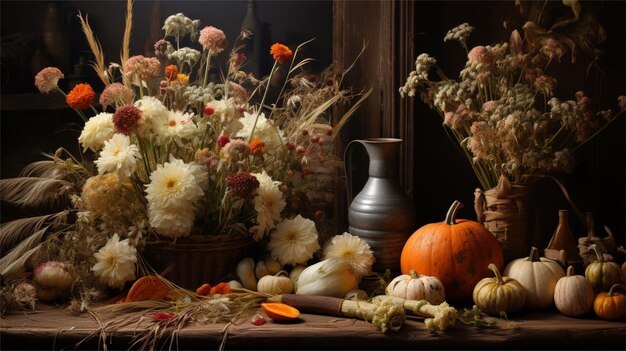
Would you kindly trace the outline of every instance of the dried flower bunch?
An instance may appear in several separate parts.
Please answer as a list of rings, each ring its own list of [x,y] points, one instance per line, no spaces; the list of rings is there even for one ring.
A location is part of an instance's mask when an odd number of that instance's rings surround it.
[[[155,43],[155,57],[130,56],[128,46],[132,24],[132,7],[129,1],[122,61],[105,67],[101,49],[85,19],[81,18],[83,29],[96,58],[94,68],[106,87],[99,95],[100,112],[93,105],[96,92],[87,84],[77,84],[67,95],[57,86],[64,73],[53,67],[45,68],[35,78],[35,84],[42,93],[60,92],[86,123],[78,139],[84,154],[78,159],[61,148],[51,159],[24,171],[25,177],[13,180],[13,192],[2,195],[5,201],[31,205],[37,195],[41,203],[65,199],[62,215],[42,217],[36,221],[10,227],[13,232],[25,232],[48,225],[38,237],[18,247],[6,246],[12,253],[0,262],[3,273],[14,272],[29,259],[39,262],[54,260],[68,263],[68,270],[82,286],[120,288],[135,279],[141,260],[138,256],[147,240],[175,240],[193,235],[231,235],[246,236],[267,246],[269,252],[283,264],[304,264],[320,249],[319,224],[331,216],[335,177],[340,164],[334,154],[334,139],[339,129],[368,94],[355,94],[341,87],[343,72],[336,72],[331,68],[316,76],[302,69],[311,59],[296,60],[301,46],[293,50],[278,43],[267,49],[275,61],[268,78],[260,80],[241,70],[246,61],[239,40],[252,34],[243,30],[233,45],[227,68],[218,81],[209,75],[212,58],[225,52],[229,42],[222,31],[211,26],[200,29],[200,23],[180,13],[167,18],[163,27],[164,38]],[[281,90],[276,101],[267,101],[273,75],[281,66],[287,74],[276,90]],[[335,126],[331,120],[331,106],[348,103],[361,97]],[[200,44],[200,49],[179,46],[184,36]],[[23,258],[19,265],[12,265],[11,258]]]
[[[557,78],[550,75],[550,66],[559,64],[570,50],[573,59],[575,43],[584,41],[574,40],[558,31],[566,24],[555,25],[553,31],[547,31],[530,21],[524,25],[524,40],[516,29],[511,33],[510,42],[486,46],[478,45],[468,50],[467,41],[474,28],[465,23],[449,31],[443,41],[457,40],[467,53],[467,61],[457,80],[446,78],[441,69],[436,68],[436,59],[425,53],[420,54],[415,60],[415,70],[411,72],[404,86],[399,89],[401,95],[411,97],[419,94],[420,98],[439,113],[447,130],[452,135],[469,160],[478,179],[485,190],[497,185],[499,178],[503,175],[513,182],[524,184],[544,175],[572,171],[574,167],[574,150],[594,136],[618,115],[609,110],[595,111],[589,97],[582,91],[576,92],[575,99],[567,100],[555,96],[555,88],[558,83]],[[579,21],[580,4],[574,0],[570,5],[575,16],[568,23]],[[618,103],[621,114],[625,109],[626,97],[620,95]],[[430,79],[434,70],[442,80],[436,81]]]

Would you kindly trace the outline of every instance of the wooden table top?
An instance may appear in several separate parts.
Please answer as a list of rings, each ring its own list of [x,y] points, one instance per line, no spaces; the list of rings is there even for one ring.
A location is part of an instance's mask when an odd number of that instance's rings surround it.
[[[443,332],[431,332],[426,329],[422,320],[417,318],[409,318],[399,332],[383,334],[370,324],[361,320],[320,315],[304,314],[294,323],[277,323],[270,320],[264,325],[256,326],[251,323],[249,318],[242,318],[231,324],[201,324],[191,322],[181,330],[171,349],[218,349],[223,342],[224,349],[334,349],[534,349],[611,349],[626,350],[626,325],[623,320],[615,322],[603,321],[591,316],[584,318],[569,318],[552,309],[544,312],[529,312],[514,316],[508,320],[497,320],[495,327],[487,328],[470,327],[460,323]],[[73,316],[65,309],[39,304],[35,313],[12,313],[0,320],[0,349],[75,349],[78,342],[87,338],[77,349],[103,349],[101,341],[97,335],[98,323],[90,313]],[[141,322],[119,328],[107,327],[107,349],[139,349],[138,345],[132,345],[133,336],[149,324],[150,315]],[[105,326],[114,319],[112,315],[98,313],[100,324]],[[161,340],[156,349],[169,349],[169,341]]]

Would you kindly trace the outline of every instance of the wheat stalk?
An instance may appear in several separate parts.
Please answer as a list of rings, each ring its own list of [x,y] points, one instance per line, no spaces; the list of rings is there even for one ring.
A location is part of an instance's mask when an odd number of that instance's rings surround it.
[[[106,71],[103,51],[100,44],[95,37],[93,32],[89,25],[87,15],[84,19],[81,14],[79,10],[78,18],[79,17],[81,23],[82,29],[92,52],[94,54],[95,60],[91,65],[94,69],[96,73],[105,85],[109,85],[110,81]]]

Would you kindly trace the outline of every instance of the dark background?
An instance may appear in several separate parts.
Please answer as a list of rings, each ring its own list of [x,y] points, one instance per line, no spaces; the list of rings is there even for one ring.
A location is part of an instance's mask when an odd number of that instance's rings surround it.
[[[95,81],[88,66],[73,67],[92,58],[76,17],[78,10],[89,15],[89,21],[104,50],[106,62],[119,61],[125,14],[126,1],[63,1],[51,2],[59,15],[58,27],[68,46],[60,58],[53,55],[58,46],[47,47],[42,36],[51,25],[46,19],[52,9],[47,1],[0,1],[2,48],[1,72],[2,96],[0,123],[1,178],[15,177],[25,164],[41,159],[40,152],[52,153],[61,145],[78,154],[76,140],[81,127],[70,124],[81,122],[58,96],[42,97],[33,86],[33,77],[41,68],[51,65],[62,66],[67,78],[65,83],[80,79]],[[445,134],[440,117],[415,98],[415,145],[409,156],[414,162],[412,195],[417,212],[419,225],[443,220],[446,210],[455,198],[464,202],[467,208],[461,211],[460,217],[476,219],[472,208],[474,189],[479,185],[468,163]],[[596,217],[596,233],[604,237],[603,225],[613,229],[619,243],[623,244],[626,230],[625,187],[625,119],[623,114],[608,129],[576,151],[578,166],[572,174],[559,176],[577,205],[584,211],[593,212]],[[466,61],[463,49],[455,42],[442,42],[446,32],[461,23],[468,22],[476,28],[469,40],[468,46],[486,45],[507,40],[510,32],[502,27],[503,20],[512,19],[516,12],[513,1],[415,1],[414,38],[415,54],[427,52],[436,57],[445,72],[453,78]],[[584,60],[562,66],[556,95],[563,100],[571,98],[577,90],[585,90],[600,107],[616,109],[616,96],[626,94],[625,52],[625,2],[620,1],[583,2],[583,6],[591,6],[606,29],[607,40],[602,47],[605,53],[599,62],[605,73],[593,71],[586,77]],[[333,61],[333,1],[314,0],[310,1],[257,1],[257,14],[268,30],[268,42],[280,42],[293,46],[312,38],[317,38],[306,48],[305,56],[317,58],[316,69],[326,66]],[[152,22],[155,1],[135,1],[131,55],[151,53],[153,42],[162,37],[161,27],[166,16],[181,12],[193,19],[201,19],[200,29],[210,24],[225,31],[231,47],[246,14],[246,1],[161,1],[158,10],[158,21]],[[550,179],[538,183],[533,194],[533,244],[545,247],[557,223],[559,209],[571,209],[558,187]],[[576,237],[586,235],[586,230],[572,213],[570,223]],[[364,76],[364,80],[377,78],[357,69],[351,74]],[[363,40],[358,33],[353,33],[355,46],[360,46]],[[357,115],[351,123],[364,124],[370,123]],[[351,139],[389,135],[350,135]],[[395,77],[403,83],[405,77]]]

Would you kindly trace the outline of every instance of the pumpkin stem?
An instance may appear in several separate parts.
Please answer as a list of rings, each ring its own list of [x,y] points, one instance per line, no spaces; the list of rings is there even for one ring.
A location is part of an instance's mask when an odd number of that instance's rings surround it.
[[[539,252],[537,248],[535,247],[531,247],[531,250],[529,256],[527,260],[533,262],[535,262],[540,261]]]
[[[464,206],[460,201],[456,200],[455,200],[450,207],[446,215],[444,222],[445,223],[449,225],[454,225],[455,223],[456,212]]]
[[[589,248],[593,250],[595,252],[596,256],[598,262],[604,262],[602,254],[601,254],[596,245],[597,244],[594,244],[589,246]]]
[[[622,284],[616,284],[612,285],[607,295],[607,296],[611,297],[614,293],[614,289],[619,288],[622,290],[625,290],[625,286]]]
[[[499,285],[503,285],[504,283],[503,279],[500,272],[495,264],[491,263],[488,265],[488,269],[490,269],[494,274],[496,278],[498,286]]]
[[[419,277],[419,275],[415,270],[411,269],[409,273],[412,279],[418,279]]]
[[[567,269],[566,275],[569,277],[573,276],[574,274],[575,276],[574,268],[571,264]]]
[[[278,272],[273,276],[279,277],[282,276],[287,277],[290,275],[284,270],[282,270]]]

